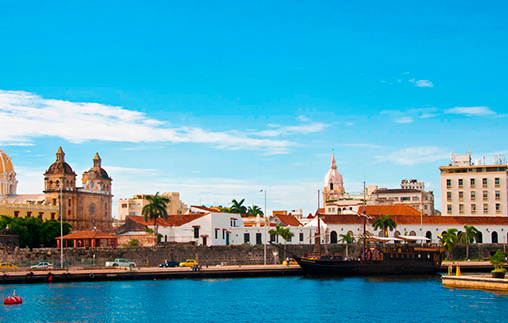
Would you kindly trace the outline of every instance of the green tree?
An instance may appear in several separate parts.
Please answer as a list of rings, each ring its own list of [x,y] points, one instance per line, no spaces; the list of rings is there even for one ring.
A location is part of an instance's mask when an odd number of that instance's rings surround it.
[[[506,258],[507,255],[499,249],[496,252],[490,259],[491,264],[495,267],[494,272],[506,272],[506,268],[505,270],[502,266],[507,263]]]
[[[383,215],[375,221],[372,225],[375,231],[376,230],[381,229],[384,233],[386,238],[387,236],[388,238],[388,228],[391,232],[392,231],[396,228],[396,224],[394,220],[391,217],[391,215]]]
[[[230,208],[230,213],[238,213],[242,215],[246,214],[247,212],[247,206],[246,208],[243,204],[245,200],[246,199],[242,199],[239,203],[236,199],[232,199],[232,204]]]
[[[276,237],[276,241],[278,245],[279,241],[278,239],[280,235],[281,237],[283,233],[283,228],[279,225],[281,224],[276,224],[276,225],[275,229],[271,229],[267,232],[271,235]]]
[[[284,258],[286,258],[286,242],[291,239],[294,235],[294,233],[290,231],[290,230],[289,226],[288,228],[281,228],[280,236],[284,239]]]
[[[156,236],[158,236],[158,228],[157,221],[158,217],[166,219],[168,218],[167,209],[167,203],[169,203],[169,199],[165,197],[159,195],[159,192],[155,193],[157,194],[150,196],[145,197],[149,202],[149,204],[145,205],[142,210],[142,213],[146,222],[149,219],[153,220],[154,222]]]
[[[474,243],[478,239],[479,231],[473,226],[464,225],[464,227],[465,231],[460,233],[458,237],[459,243],[465,245],[466,245],[466,258],[469,259],[469,245],[470,243]]]
[[[251,207],[249,206],[247,210],[247,213],[252,216],[256,216],[258,215],[263,216],[264,214],[260,207],[256,205],[254,205]]]
[[[355,238],[353,234],[350,232],[346,233],[348,234],[340,234],[339,237],[340,237],[339,241],[346,245],[346,257],[350,257],[348,255],[348,245],[353,243],[355,242]]]
[[[19,243],[22,248],[56,247],[56,238],[60,236],[60,222],[53,220],[43,221],[38,218],[31,217],[19,218],[14,218],[3,215],[0,218],[0,228],[4,228],[8,225],[19,237]],[[63,235],[69,234],[71,228],[70,224],[63,222]]]
[[[454,228],[449,228],[442,236],[442,237],[441,241],[444,248],[447,252],[448,258],[450,261],[451,257],[451,253],[453,249],[456,245],[458,243],[459,239],[457,235],[458,230]]]

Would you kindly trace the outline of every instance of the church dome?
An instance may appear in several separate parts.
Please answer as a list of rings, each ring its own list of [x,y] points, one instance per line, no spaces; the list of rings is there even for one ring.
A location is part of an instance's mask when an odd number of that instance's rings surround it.
[[[14,172],[14,168],[12,162],[11,157],[8,156],[4,151],[0,149],[0,174],[8,173],[10,172]]]
[[[45,175],[52,175],[56,174],[61,175],[76,175],[70,165],[65,162],[64,158],[65,154],[60,146],[56,154],[57,158],[56,160],[49,168],[46,172]]]
[[[94,165],[91,169],[86,172],[84,172],[90,176],[90,177],[99,179],[99,178],[108,180],[112,180],[111,179],[108,174],[101,166],[101,158],[100,158],[98,153],[97,152],[93,160]]]
[[[338,172],[335,159],[334,152],[332,155],[332,159],[330,169],[325,176],[324,181],[324,187],[328,190],[334,190],[343,191],[343,180],[342,175]]]

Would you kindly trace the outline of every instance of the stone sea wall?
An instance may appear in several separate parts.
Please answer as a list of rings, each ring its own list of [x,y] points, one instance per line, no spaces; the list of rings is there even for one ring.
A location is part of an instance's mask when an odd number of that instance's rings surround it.
[[[167,244],[153,247],[84,248],[72,248],[64,249],[64,260],[65,266],[87,266],[103,267],[106,261],[111,261],[117,258],[125,258],[135,262],[139,266],[156,266],[166,259],[180,261],[187,259],[196,259],[200,264],[212,266],[223,264],[235,265],[258,264],[264,264],[264,245],[252,246],[248,245],[234,246],[214,246],[210,247],[181,244]],[[49,261],[59,268],[60,262],[60,250],[54,248],[26,249],[17,248],[12,250],[0,249],[0,261],[7,261],[12,262],[21,267],[35,264],[41,261]],[[498,249],[504,250],[503,244],[478,244],[470,246],[470,259],[487,259]],[[267,249],[267,264],[281,263],[285,256],[284,251],[268,244]],[[287,246],[287,250],[300,255],[307,253],[314,253],[318,250],[315,245],[296,245]],[[345,245],[328,245],[321,250],[345,256]],[[465,246],[458,246],[453,253],[454,259],[465,259],[466,251]],[[349,257],[357,257],[362,247],[355,244],[348,247]],[[291,256],[288,252],[287,256]]]

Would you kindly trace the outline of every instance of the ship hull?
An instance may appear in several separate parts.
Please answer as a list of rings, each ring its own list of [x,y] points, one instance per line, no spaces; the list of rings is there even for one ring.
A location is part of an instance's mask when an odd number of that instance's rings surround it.
[[[435,274],[441,270],[441,265],[442,253],[438,251],[427,250],[413,253],[385,253],[381,260],[362,260],[358,259],[352,260],[335,259],[332,257],[319,257],[315,258],[294,256],[294,258],[298,263],[305,273],[312,275],[341,276],[381,275],[410,275]]]

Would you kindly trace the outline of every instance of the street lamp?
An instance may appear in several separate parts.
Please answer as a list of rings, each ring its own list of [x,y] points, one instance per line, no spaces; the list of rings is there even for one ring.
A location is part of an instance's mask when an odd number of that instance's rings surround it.
[[[261,189],[260,192],[264,192],[264,225],[265,229],[264,240],[264,264],[266,267],[267,261],[267,219],[266,200],[266,190]]]

